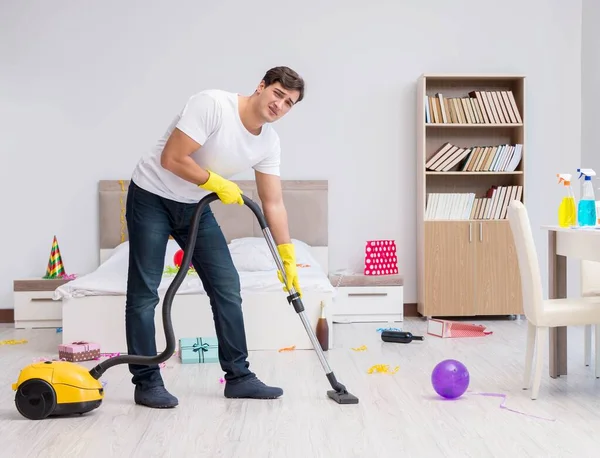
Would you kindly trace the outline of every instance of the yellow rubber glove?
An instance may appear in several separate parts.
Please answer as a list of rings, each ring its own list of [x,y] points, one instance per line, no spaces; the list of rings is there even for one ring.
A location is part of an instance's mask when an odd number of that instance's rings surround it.
[[[292,243],[282,244],[277,246],[278,252],[282,259],[286,277],[287,284],[284,283],[283,276],[279,270],[277,273],[280,281],[285,284],[284,291],[288,291],[293,286],[297,293],[302,297],[301,288],[300,290],[295,255],[295,249]]]
[[[225,204],[232,204],[236,203],[240,205],[245,205],[242,196],[243,193],[238,185],[224,178],[213,172],[209,171],[209,178],[205,183],[198,186],[201,188],[216,193],[221,201]]]

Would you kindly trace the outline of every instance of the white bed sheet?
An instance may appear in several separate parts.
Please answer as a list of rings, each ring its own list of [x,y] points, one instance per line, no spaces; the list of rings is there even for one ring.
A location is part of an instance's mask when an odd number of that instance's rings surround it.
[[[116,248],[109,259],[92,272],[77,278],[57,288],[54,293],[54,299],[59,300],[65,298],[106,295],[126,295],[128,260],[128,242],[124,242]],[[282,292],[283,287],[277,276],[276,269],[265,262],[266,256],[263,251],[262,260],[258,261],[257,250],[268,249],[266,244],[259,241],[260,245],[256,245],[257,239],[249,238],[249,244],[233,242],[230,246],[235,265],[247,269],[256,266],[256,270],[242,270],[238,268],[242,292]],[[299,280],[302,291],[335,292],[326,274],[315,260],[305,248],[303,242],[294,241],[296,248],[297,262],[303,266],[298,268]],[[178,289],[176,294],[206,294],[201,281],[197,274],[193,272],[188,274]],[[174,241],[170,241],[165,258],[165,267],[173,265],[173,256],[179,248]],[[175,274],[163,274],[159,288],[159,294],[164,294],[175,277]]]

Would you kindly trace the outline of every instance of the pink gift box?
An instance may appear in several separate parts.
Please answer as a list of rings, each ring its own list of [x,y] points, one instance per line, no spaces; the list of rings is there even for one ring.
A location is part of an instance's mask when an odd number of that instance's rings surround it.
[[[59,345],[59,359],[74,362],[92,360],[96,359],[100,357],[100,344],[89,342],[75,342],[68,344],[63,344]]]

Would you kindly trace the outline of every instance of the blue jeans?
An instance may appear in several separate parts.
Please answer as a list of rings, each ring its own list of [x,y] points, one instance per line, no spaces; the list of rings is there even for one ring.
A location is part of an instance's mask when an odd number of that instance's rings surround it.
[[[167,243],[171,234],[182,250],[186,243],[190,224],[196,205],[176,202],[151,193],[139,187],[132,181],[128,190],[126,205],[126,216],[129,238],[129,263],[125,317],[128,354],[149,356],[157,354],[155,335],[155,308],[159,301],[157,290],[163,273]],[[206,206],[200,221],[192,262],[210,300],[219,347],[219,360],[227,381],[236,381],[254,375],[249,369],[248,356],[242,308],[239,275],[233,263],[226,240],[209,206]],[[158,365],[147,366],[130,364],[129,369],[133,376],[132,381],[142,389],[164,385]]]

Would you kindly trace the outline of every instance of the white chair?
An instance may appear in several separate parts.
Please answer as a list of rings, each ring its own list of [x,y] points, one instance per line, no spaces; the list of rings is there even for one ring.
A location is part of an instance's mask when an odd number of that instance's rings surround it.
[[[531,399],[537,399],[540,387],[544,356],[548,351],[548,343],[549,331],[551,327],[586,325],[591,324],[595,325],[595,334],[600,336],[600,297],[556,299],[548,300],[543,299],[542,283],[537,254],[532,234],[529,218],[525,206],[519,201],[514,200],[510,204],[508,210],[508,218],[515,244],[522,286],[522,295],[524,312],[528,322],[526,358],[525,364],[524,389],[530,388],[534,349],[536,355]],[[596,339],[596,358],[595,369],[596,377],[600,377],[600,339]]]
[[[600,296],[600,263],[592,261],[582,260],[581,263],[581,295],[584,297],[591,297]],[[592,333],[591,325],[586,325],[584,328],[584,362],[586,366],[589,366],[591,361],[591,355]]]

